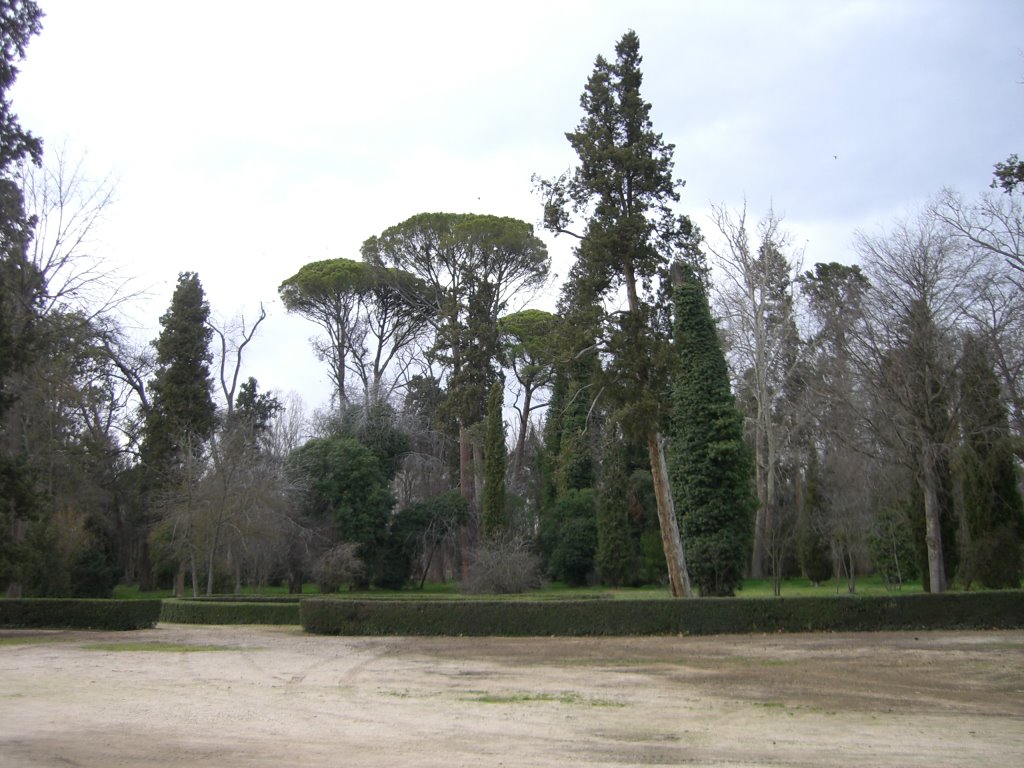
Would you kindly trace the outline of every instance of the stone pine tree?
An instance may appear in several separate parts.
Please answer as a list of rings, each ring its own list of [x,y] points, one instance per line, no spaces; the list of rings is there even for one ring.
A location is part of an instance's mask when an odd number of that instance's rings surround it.
[[[956,462],[962,489],[963,511],[967,540],[962,543],[961,576],[967,586],[976,581],[986,588],[1019,588],[1021,580],[1021,547],[1024,530],[1024,506],[1018,487],[1018,476],[1006,408],[1000,397],[1000,386],[991,361],[991,354],[982,338],[970,337],[964,347],[962,398],[959,417],[965,440],[957,453]]]
[[[699,260],[697,231],[688,218],[672,212],[681,183],[673,177],[673,147],[654,131],[650,116],[651,106],[641,95],[639,39],[631,30],[618,41],[614,63],[599,55],[581,98],[584,115],[576,130],[565,134],[580,160],[576,170],[555,180],[538,182],[539,190],[545,199],[544,224],[551,232],[577,237],[576,258],[570,277],[581,294],[580,303],[601,306],[600,327],[608,374],[602,387],[630,438],[644,443],[649,457],[672,595],[690,595],[690,587],[669,483],[662,432],[664,393],[667,387],[669,340],[659,322],[658,291],[665,270],[672,259]],[[586,216],[582,232],[573,232],[573,215],[580,212]],[[626,308],[619,310],[620,296],[626,299]]]
[[[673,397],[674,418],[670,456],[672,478],[693,581],[703,596],[729,596],[741,585],[752,536],[756,501],[751,492],[753,469],[752,458],[743,441],[743,422],[731,391],[727,366],[701,281],[690,267],[673,265],[675,346],[681,361],[674,380]]]
[[[504,391],[503,381],[498,380],[492,385],[489,393],[486,423],[486,433],[484,451],[484,482],[482,506],[483,539],[493,542],[503,537],[508,529],[508,522],[506,506],[506,475],[507,453],[503,415]]]
[[[535,234],[532,226],[518,219],[477,214],[421,213],[365,240],[361,252],[366,263],[406,272],[417,278],[417,300],[425,306],[424,315],[433,332],[434,341],[427,353],[428,358],[447,369],[447,389],[442,411],[458,424],[460,487],[470,509],[470,519],[479,525],[480,502],[475,490],[476,450],[469,429],[484,420],[489,389],[497,375],[495,363],[499,355],[498,317],[507,312],[508,305],[544,285],[551,264],[544,244]]]
[[[538,309],[526,309],[503,317],[498,321],[501,334],[503,364],[511,371],[519,387],[516,404],[519,419],[511,473],[511,485],[517,492],[524,467],[528,435],[532,416],[537,410],[548,405],[547,401],[537,402],[537,394],[552,384],[555,373],[556,340],[561,319],[556,315]]]
[[[19,576],[20,548],[25,522],[35,513],[35,492],[23,451],[7,431],[6,414],[12,402],[11,379],[29,364],[33,355],[33,336],[39,302],[44,290],[41,277],[28,258],[31,224],[26,216],[22,192],[12,174],[18,163],[29,160],[39,164],[42,153],[42,141],[22,128],[9,100],[10,92],[18,73],[17,62],[24,57],[28,41],[40,31],[42,14],[35,2],[27,1],[14,3],[4,3],[0,20],[0,585],[12,584],[9,596],[20,595]]]

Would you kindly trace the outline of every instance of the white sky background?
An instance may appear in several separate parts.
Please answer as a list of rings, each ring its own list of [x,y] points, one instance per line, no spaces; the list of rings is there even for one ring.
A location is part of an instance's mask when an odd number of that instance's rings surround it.
[[[563,135],[580,121],[579,97],[598,53],[613,60],[615,43],[628,28],[638,32],[654,126],[675,148],[676,175],[687,181],[679,207],[712,234],[705,217],[711,203],[748,207],[754,220],[773,203],[810,266],[819,261],[851,261],[854,229],[875,230],[948,184],[971,197],[988,186],[993,164],[1024,148],[1024,3],[1019,0],[916,0],[876,2],[611,1],[429,2],[175,2],[39,0],[46,15],[42,34],[32,40],[12,97],[22,124],[55,149],[66,140],[73,156],[85,152],[92,176],[118,176],[117,198],[93,246],[149,291],[133,311],[142,338],[153,339],[180,271],[198,271],[216,317],[255,316],[262,300],[270,314],[247,353],[244,375],[256,375],[262,388],[299,392],[310,408],[325,404],[330,390],[325,370],[308,348],[316,326],[283,312],[276,286],[310,260],[358,257],[363,240],[421,211],[452,211],[514,216],[539,226],[561,274],[568,270],[571,244],[543,234],[530,174],[555,177],[576,160]],[[558,282],[535,305],[552,309]]]

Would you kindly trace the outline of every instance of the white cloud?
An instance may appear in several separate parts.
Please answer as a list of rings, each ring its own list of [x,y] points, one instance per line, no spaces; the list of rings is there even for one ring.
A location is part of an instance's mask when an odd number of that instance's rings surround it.
[[[325,376],[305,343],[316,329],[274,305],[277,285],[309,260],[356,256],[363,239],[422,210],[475,211],[515,216],[535,224],[541,211],[530,189],[530,175],[557,176],[574,160],[563,135],[580,121],[579,96],[598,53],[612,59],[616,40],[628,27],[638,31],[655,128],[676,145],[676,173],[688,181],[679,206],[699,218],[712,202],[783,211],[796,239],[807,240],[807,261],[849,260],[852,230],[890,217],[949,183],[971,194],[988,183],[992,163],[1018,150],[1024,118],[1024,62],[1019,53],[1024,6],[1014,0],[878,2],[526,2],[508,6],[476,2],[395,2],[363,3],[180,2],[169,6],[135,2],[47,0],[43,34],[32,42],[12,99],[22,123],[49,141],[87,148],[94,174],[120,174],[119,201],[101,235],[108,254],[155,289],[138,311],[154,334],[179,271],[197,270],[219,314],[254,313],[261,300],[272,309],[250,361],[263,386],[300,390],[314,406],[326,396]],[[564,276],[572,243],[546,237]]]

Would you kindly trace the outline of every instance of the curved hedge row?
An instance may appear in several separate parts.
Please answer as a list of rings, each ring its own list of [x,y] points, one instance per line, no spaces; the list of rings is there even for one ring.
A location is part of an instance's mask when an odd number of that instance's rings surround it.
[[[168,599],[163,601],[163,606],[159,616],[161,622],[196,624],[254,624],[277,625],[296,625],[300,624],[298,601],[282,602],[252,602],[218,601],[198,599]]]
[[[1024,628],[1024,591],[866,597],[845,596],[766,599],[715,599],[610,601],[404,601],[309,598],[300,603],[301,624],[307,632],[339,635],[548,636],[706,634],[824,631],[869,631],[913,629]]]
[[[60,628],[109,630],[132,630],[153,628],[161,616],[161,600],[66,599],[60,598],[18,598],[14,599],[0,599],[0,627],[11,628]]]

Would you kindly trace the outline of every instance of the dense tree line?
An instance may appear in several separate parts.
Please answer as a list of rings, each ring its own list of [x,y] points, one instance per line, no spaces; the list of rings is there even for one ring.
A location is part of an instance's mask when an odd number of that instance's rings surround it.
[[[513,218],[423,212],[366,239],[358,258],[311,262],[280,283],[284,307],[317,325],[313,347],[334,386],[330,405],[307,420],[300,406],[245,375],[244,354],[265,318],[216,321],[197,273],[181,273],[152,343],[135,346],[112,310],[129,299],[80,248],[110,196],[107,183],[89,184],[62,155],[44,164],[41,142],[19,126],[6,97],[29,38],[39,30],[40,13],[32,2],[13,2],[5,15],[0,113],[0,577],[11,594],[108,594],[117,581],[207,594],[258,585],[315,581],[324,589],[408,586],[449,579],[483,591],[526,589],[546,577],[573,585],[668,584],[673,594],[732,595],[747,576],[770,578],[778,592],[786,576],[843,580],[852,591],[859,575],[875,571],[895,586],[917,577],[935,593],[950,586],[1018,587],[1021,578],[1024,303],[1021,287],[1021,194],[1016,157],[998,165],[994,187],[972,201],[945,189],[921,212],[853,239],[860,264],[818,263],[806,270],[775,213],[749,223],[746,208],[715,207],[707,237],[676,210],[683,184],[674,174],[674,147],[655,131],[643,90],[639,39],[630,31],[617,43],[614,61],[598,56],[581,98],[582,119],[566,136],[579,162],[558,179],[535,179],[547,231],[573,240],[575,260],[552,314],[528,305],[549,280],[550,257],[531,225]],[[50,216],[52,199],[75,208]]]

